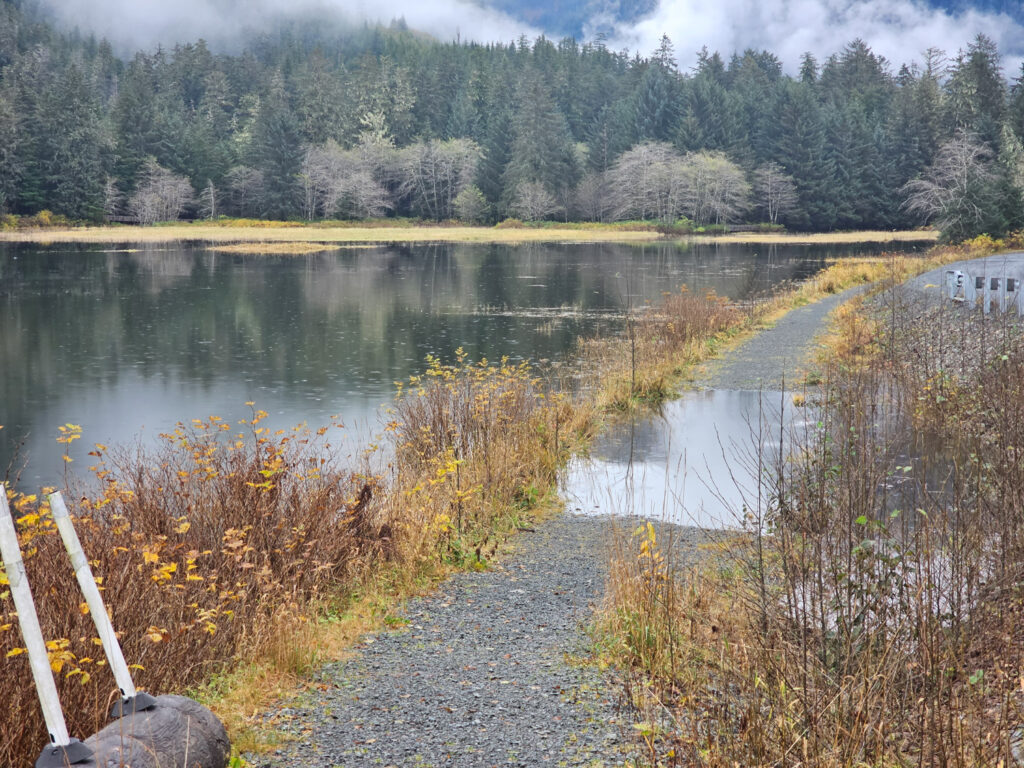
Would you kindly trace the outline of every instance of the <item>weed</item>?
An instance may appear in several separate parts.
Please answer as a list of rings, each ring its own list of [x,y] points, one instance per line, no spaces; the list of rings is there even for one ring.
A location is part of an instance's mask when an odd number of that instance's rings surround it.
[[[793,437],[797,450],[755,457],[766,491],[745,532],[719,548],[695,570],[684,570],[664,534],[649,526],[615,536],[606,607],[599,616],[598,650],[623,671],[650,763],[660,765],[967,766],[1012,765],[1013,734],[1020,717],[1020,671],[1024,663],[1024,636],[1018,627],[1024,569],[1024,472],[1016,446],[1024,444],[1024,349],[1017,322],[1003,318],[984,320],[958,309],[925,310],[893,288],[912,270],[965,256],[978,244],[939,250],[916,264],[890,258],[874,300],[853,302],[840,313],[822,367],[821,395],[806,431]],[[964,343],[981,354],[963,359]]]

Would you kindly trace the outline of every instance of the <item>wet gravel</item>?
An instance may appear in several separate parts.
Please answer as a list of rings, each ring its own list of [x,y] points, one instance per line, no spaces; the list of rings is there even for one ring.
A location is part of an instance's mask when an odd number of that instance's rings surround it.
[[[579,661],[588,651],[590,641],[584,628],[604,590],[608,523],[606,519],[564,515],[516,537],[516,551],[484,572],[461,574],[447,580],[434,594],[411,601],[400,615],[409,623],[400,630],[381,632],[363,639],[352,659],[325,666],[316,676],[322,687],[277,714],[278,727],[298,738],[273,754],[247,757],[253,766],[550,766],[608,766],[625,764],[633,745],[629,715],[617,706],[618,688],[608,676]],[[692,551],[703,536],[697,529],[677,529],[677,546]]]
[[[781,390],[784,382],[795,387],[804,380],[813,351],[813,339],[827,329],[828,315],[841,304],[863,291],[865,287],[855,287],[808,305],[790,311],[772,327],[760,332],[729,353],[727,357],[708,364],[706,373],[695,381],[697,387],[736,390]]]

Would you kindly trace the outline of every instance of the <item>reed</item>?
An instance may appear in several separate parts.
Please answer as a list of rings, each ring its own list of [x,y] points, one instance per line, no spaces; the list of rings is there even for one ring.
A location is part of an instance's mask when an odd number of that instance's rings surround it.
[[[847,306],[837,319],[818,391],[806,393],[814,409],[813,425],[793,437],[797,450],[756,455],[766,501],[742,511],[746,532],[723,543],[695,569],[686,566],[663,534],[648,526],[617,536],[605,608],[598,619],[599,647],[626,679],[648,765],[968,766],[1013,765],[1020,751],[1020,672],[1024,659],[1024,637],[1018,626],[1024,568],[1024,472],[1016,449],[1024,438],[1024,346],[1016,318],[980,319],[962,311],[929,310],[897,289],[905,266],[893,261],[876,297]],[[948,260],[973,251],[971,244],[932,255]],[[964,343],[976,352],[965,362],[955,353]]]
[[[398,396],[385,437],[393,458],[388,471],[376,474],[346,464],[332,440],[337,425],[270,432],[259,409],[238,426],[215,417],[178,425],[154,450],[96,448],[91,453],[94,482],[76,493],[75,523],[140,688],[160,692],[202,690],[243,746],[257,747],[269,737],[254,732],[253,711],[327,653],[339,653],[344,640],[383,620],[398,601],[455,568],[484,568],[507,535],[550,509],[555,475],[588,421],[566,398],[549,394],[524,365],[469,363],[461,353],[452,367],[431,359],[425,375],[409,382]],[[74,578],[45,501],[32,494],[10,491],[22,545],[71,732],[85,736],[101,727],[116,687],[98,648],[90,620],[80,609]],[[0,723],[0,762],[27,767],[46,741],[9,594],[0,585],[0,697],[7,705]],[[79,428],[65,424],[58,439],[69,445],[82,437]],[[241,695],[241,680],[258,694]]]

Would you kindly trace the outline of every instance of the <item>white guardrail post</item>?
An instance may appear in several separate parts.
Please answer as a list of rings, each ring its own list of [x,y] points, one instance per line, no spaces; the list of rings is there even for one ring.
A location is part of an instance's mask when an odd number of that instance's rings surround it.
[[[87,605],[108,662],[121,693],[121,699],[114,706],[111,715],[116,718],[135,711],[142,711],[155,705],[155,698],[144,692],[137,692],[114,629],[105,607],[87,558],[84,552],[61,494],[57,492],[48,496],[54,520],[69,556],[79,585]]]
[[[7,484],[0,482],[0,551],[14,604],[18,614],[19,625],[29,658],[31,670],[51,743],[41,754],[36,763],[37,768],[52,768],[86,761],[92,758],[92,751],[79,741],[69,736],[50,665],[45,641],[39,623],[18,541],[17,532],[7,499]]]

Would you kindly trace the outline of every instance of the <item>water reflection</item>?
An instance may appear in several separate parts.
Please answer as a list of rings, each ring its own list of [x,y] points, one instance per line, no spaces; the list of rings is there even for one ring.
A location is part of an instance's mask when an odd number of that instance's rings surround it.
[[[400,245],[282,257],[215,253],[199,245],[75,247],[0,245],[0,468],[8,465],[18,443],[25,441],[19,456],[29,462],[22,479],[30,484],[50,482],[63,468],[54,438],[59,423],[82,424],[85,438],[74,445],[80,459],[93,442],[122,443],[148,439],[179,421],[216,414],[233,420],[246,416],[245,401],[254,400],[274,416],[274,426],[323,423],[336,413],[348,424],[376,424],[378,406],[391,398],[394,381],[421,371],[428,352],[448,360],[459,345],[473,357],[564,360],[579,335],[616,330],[626,309],[641,306],[682,285],[739,299],[815,272],[830,257],[864,252],[863,246],[815,247],[690,246],[662,243],[642,245]]]
[[[762,466],[777,466],[782,442],[788,445],[794,432],[800,432],[808,413],[793,406],[787,393],[723,390],[684,393],[680,399],[667,403],[658,416],[641,416],[618,429],[609,430],[599,437],[590,457],[573,462],[563,485],[569,509],[586,514],[618,514],[709,528],[740,527],[744,513],[754,514],[765,506],[765,497],[770,489],[758,481]]]

